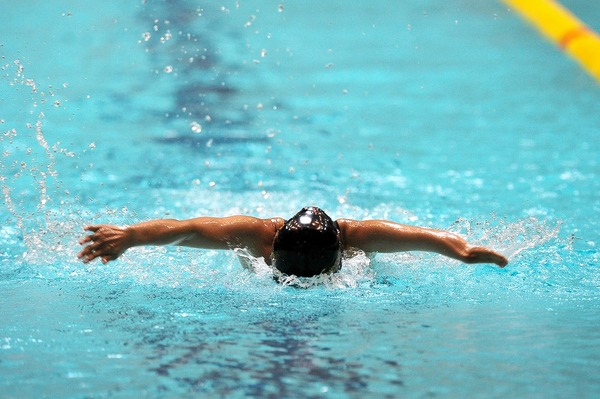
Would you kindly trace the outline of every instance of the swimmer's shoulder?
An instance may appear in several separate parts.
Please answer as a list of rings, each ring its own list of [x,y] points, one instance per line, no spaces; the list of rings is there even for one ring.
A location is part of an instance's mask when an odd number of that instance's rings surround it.
[[[280,230],[284,225],[286,221],[286,220],[280,217],[269,218],[268,220],[274,232],[276,232]]]
[[[356,220],[343,218],[341,219],[337,219],[336,222],[340,231],[341,239],[344,250],[353,249],[357,249],[356,241],[356,237],[361,234],[361,222]]]
[[[335,221],[337,224],[342,234],[346,233],[345,232],[354,228],[358,228],[360,223],[359,221],[350,219],[342,218],[343,219],[338,219]]]

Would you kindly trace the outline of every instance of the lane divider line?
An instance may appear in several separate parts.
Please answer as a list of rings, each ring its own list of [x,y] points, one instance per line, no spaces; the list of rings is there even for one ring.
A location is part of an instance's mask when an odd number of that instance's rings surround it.
[[[578,62],[586,71],[600,83],[600,36],[559,3],[553,0],[501,0],[518,12],[552,42]]]

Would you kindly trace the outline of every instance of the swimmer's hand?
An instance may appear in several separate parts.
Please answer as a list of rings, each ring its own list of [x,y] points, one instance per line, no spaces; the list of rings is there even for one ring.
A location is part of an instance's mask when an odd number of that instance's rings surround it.
[[[503,268],[508,264],[508,259],[504,256],[490,249],[484,247],[477,246],[468,248],[467,254],[464,259],[461,259],[466,263],[472,264],[475,263],[493,263]]]
[[[132,246],[133,240],[131,233],[127,228],[110,225],[92,225],[84,227],[84,230],[92,232],[92,234],[86,236],[78,242],[82,245],[86,245],[78,255],[78,258],[83,260],[85,264],[99,257],[103,263],[107,263],[116,259]]]

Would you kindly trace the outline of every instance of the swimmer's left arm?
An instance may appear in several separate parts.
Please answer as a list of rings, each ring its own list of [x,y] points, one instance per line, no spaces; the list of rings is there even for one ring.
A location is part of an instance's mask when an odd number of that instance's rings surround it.
[[[456,234],[445,231],[406,225],[384,220],[375,220],[361,221],[342,219],[337,221],[341,229],[345,246],[357,248],[367,252],[381,252],[428,251],[438,253],[466,263],[493,263],[503,267],[507,265],[508,261],[504,256],[488,248],[477,246],[473,246]]]

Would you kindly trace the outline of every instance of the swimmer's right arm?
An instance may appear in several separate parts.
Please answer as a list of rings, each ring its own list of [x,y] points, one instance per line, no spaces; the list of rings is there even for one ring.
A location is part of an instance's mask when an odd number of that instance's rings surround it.
[[[233,216],[224,218],[202,217],[186,220],[164,219],[148,221],[125,227],[109,225],[97,225],[87,226],[83,229],[92,233],[80,240],[80,244],[85,246],[78,256],[86,263],[99,257],[105,263],[116,259],[128,249],[135,246],[152,245],[175,245],[209,249],[221,249],[244,248],[248,249],[251,255],[268,257],[270,253],[272,242],[276,232],[276,224],[281,222],[275,219],[262,219],[246,216]]]

